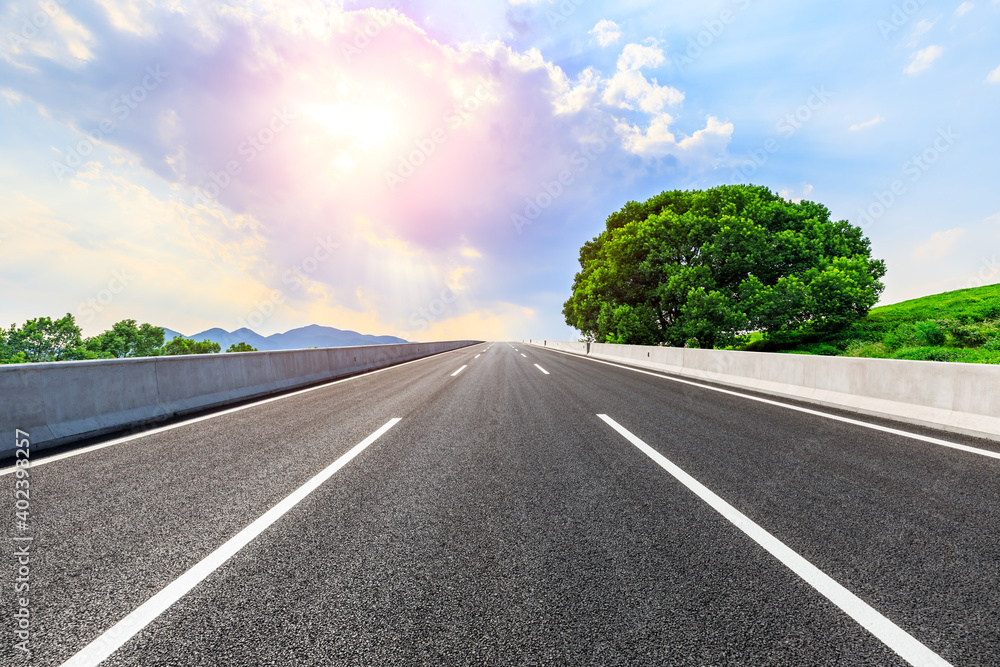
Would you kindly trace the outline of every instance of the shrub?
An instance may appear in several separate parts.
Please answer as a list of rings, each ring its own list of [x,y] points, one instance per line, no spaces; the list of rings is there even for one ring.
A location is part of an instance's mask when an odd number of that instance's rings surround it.
[[[913,325],[908,323],[902,323],[883,337],[882,342],[888,347],[892,349],[917,345],[917,340],[915,334],[915,329]]]
[[[897,359],[932,361],[949,361],[951,362],[960,361],[960,352],[956,349],[937,346],[922,346],[920,347],[909,347],[898,350],[892,354],[892,358]]]
[[[845,352],[845,356],[867,358],[885,358],[889,357],[889,350],[885,344],[881,342],[857,342],[850,345]]]
[[[944,344],[946,340],[947,334],[946,330],[937,321],[931,320],[927,320],[918,322],[914,325],[914,336],[920,345],[929,346],[940,346]]]
[[[800,347],[797,351],[807,354],[830,356],[839,356],[842,352],[840,349],[832,345],[821,343],[815,343]]]

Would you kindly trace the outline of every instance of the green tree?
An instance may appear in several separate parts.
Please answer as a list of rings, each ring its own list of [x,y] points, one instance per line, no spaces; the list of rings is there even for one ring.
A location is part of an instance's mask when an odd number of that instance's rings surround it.
[[[225,351],[228,353],[245,352],[254,352],[258,351],[257,349],[248,344],[244,342],[241,342],[237,344],[231,344],[229,348]]]
[[[176,336],[170,341],[165,344],[162,349],[162,354],[167,355],[183,355],[202,354],[219,353],[221,350],[221,345],[206,339],[202,341],[193,341],[180,336]]]
[[[9,330],[0,329],[0,363],[11,363],[42,362],[73,360],[92,358],[96,356],[84,348],[81,331],[70,313],[64,317],[56,320],[46,317],[30,319],[19,329],[14,323]]]
[[[112,328],[86,341],[87,349],[104,358],[117,358],[157,356],[164,343],[165,333],[163,327],[155,327],[147,323],[137,326],[135,320],[128,319],[114,324]]]
[[[884,263],[871,257],[870,241],[848,221],[831,221],[829,209],[815,202],[788,202],[762,186],[723,186],[704,191],[669,191],[642,203],[630,202],[607,218],[606,230],[580,250],[581,271],[575,277],[572,295],[563,308],[566,321],[591,340],[620,343],[682,345],[695,339],[700,347],[728,346],[741,341],[751,332],[762,332],[766,340],[782,340],[837,331],[860,319],[876,303],[883,288]]]

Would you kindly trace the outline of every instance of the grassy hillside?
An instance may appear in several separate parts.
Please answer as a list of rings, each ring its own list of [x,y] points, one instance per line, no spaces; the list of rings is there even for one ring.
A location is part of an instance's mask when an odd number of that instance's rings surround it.
[[[877,358],[887,358],[1000,364],[1000,283],[977,288],[963,289],[873,308],[867,318],[837,335],[784,348],[772,348],[759,342],[749,344],[747,349],[768,349],[793,353],[836,355]]]

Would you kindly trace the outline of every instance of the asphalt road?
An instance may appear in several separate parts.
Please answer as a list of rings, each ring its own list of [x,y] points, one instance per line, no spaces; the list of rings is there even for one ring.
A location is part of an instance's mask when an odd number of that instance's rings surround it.
[[[30,592],[30,662],[14,647],[14,524],[4,535],[2,664],[57,665],[92,654],[93,642],[128,617],[105,665],[902,665],[911,664],[1000,665],[1000,460],[538,348],[498,342],[473,346],[75,455],[30,469]],[[885,623],[870,630],[789,566],[598,415],[604,415],[699,483],[793,554],[853,595]],[[933,659],[905,659],[886,643],[891,630]],[[8,511],[13,517],[15,476],[0,476]],[[939,438],[997,451],[997,445],[949,434]],[[325,477],[297,494],[297,504],[280,503],[324,470]]]

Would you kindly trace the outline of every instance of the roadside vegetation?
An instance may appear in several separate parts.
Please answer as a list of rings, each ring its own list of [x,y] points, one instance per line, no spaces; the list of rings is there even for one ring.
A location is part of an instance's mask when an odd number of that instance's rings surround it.
[[[574,278],[573,293],[563,308],[566,322],[582,332],[589,341],[714,348],[744,345],[756,337],[768,344],[787,344],[807,336],[833,335],[865,317],[883,290],[884,262],[871,256],[870,242],[857,227],[846,221],[832,221],[829,209],[815,202],[785,200],[763,186],[722,186],[703,191],[667,191],[643,203],[630,202],[607,218],[606,230],[580,250],[581,271]]]
[[[1000,283],[976,288],[963,289],[873,308],[864,319],[834,334],[781,343],[768,342],[761,336],[735,349],[862,357],[1000,364]]]
[[[8,329],[0,328],[0,364],[145,357],[219,353],[222,346],[209,340],[193,341],[178,336],[165,343],[165,329],[145,323],[138,325],[135,320],[124,320],[115,324],[112,328],[93,337],[84,338],[72,314],[67,314],[64,318],[55,319],[44,317],[29,320],[20,326],[14,324]],[[227,352],[256,351],[245,343],[231,346]]]
[[[720,186],[704,191],[669,191],[643,202],[630,202],[607,218],[605,231],[581,247],[580,268],[563,311],[567,323],[583,333],[585,341],[625,344],[678,346],[841,356],[1000,364],[1000,285],[960,290],[875,308],[883,289],[884,262],[871,256],[870,243],[857,225],[831,220],[829,209],[815,202],[790,202],[761,186]]]

